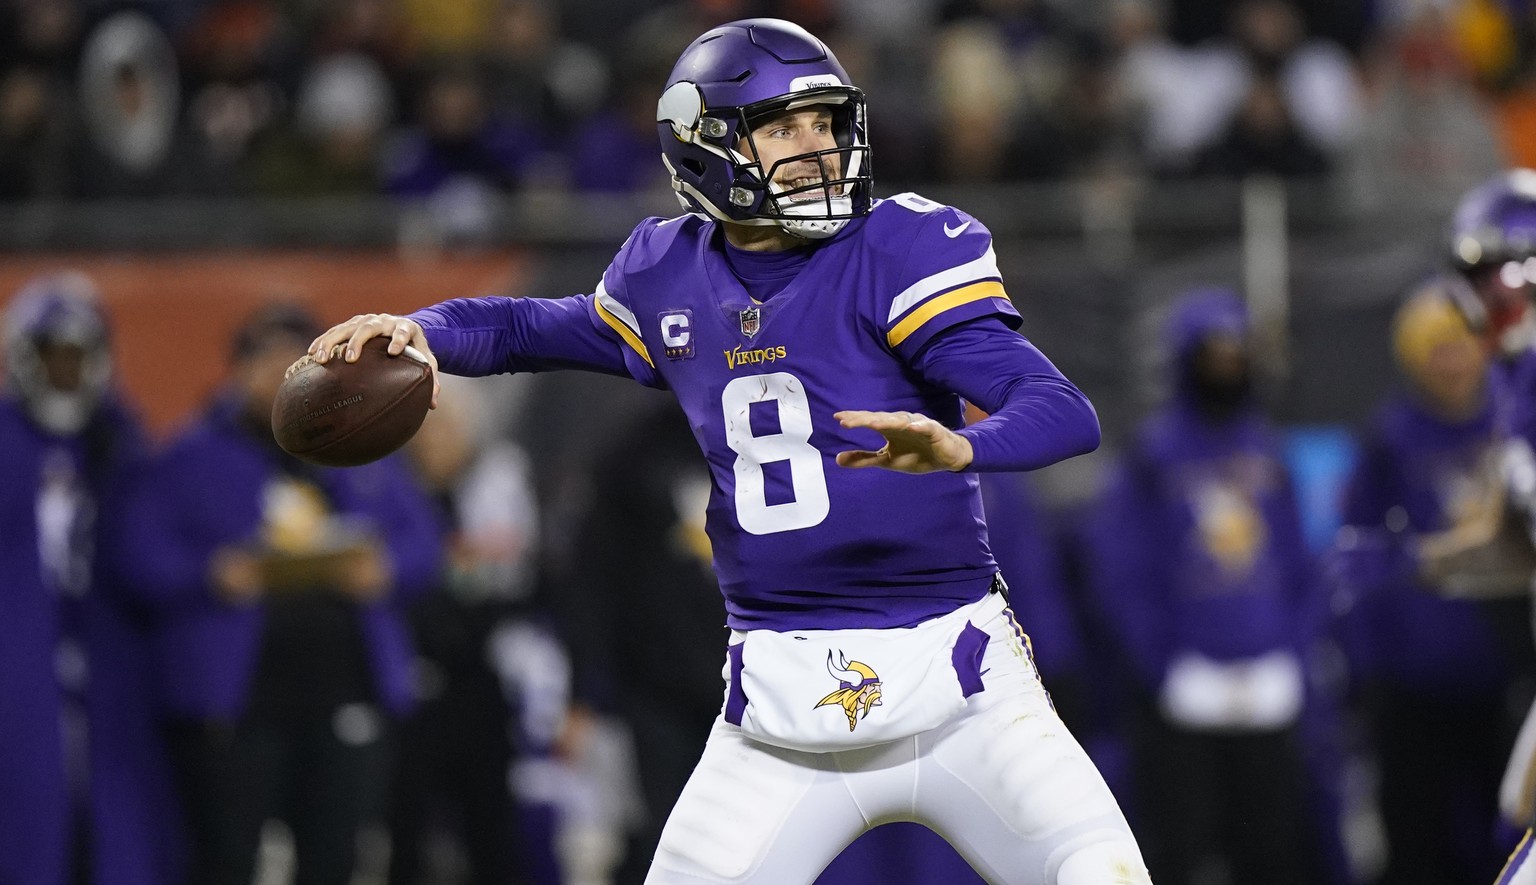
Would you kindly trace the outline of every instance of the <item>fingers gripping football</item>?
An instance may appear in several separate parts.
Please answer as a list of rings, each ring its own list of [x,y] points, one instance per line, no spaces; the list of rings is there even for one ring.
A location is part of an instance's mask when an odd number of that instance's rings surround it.
[[[845,428],[868,428],[878,432],[886,439],[886,445],[877,451],[853,450],[839,453],[836,460],[840,466],[853,468],[879,467],[900,472],[919,474],[942,470],[959,471],[971,463],[973,452],[969,440],[927,416],[909,412],[878,412],[851,410],[839,412],[834,415]]]
[[[320,335],[309,346],[308,355],[322,364],[337,356],[348,362],[355,362],[364,342],[380,336],[389,340],[387,350],[390,355],[398,356],[409,345],[421,353],[430,365],[433,385],[430,407],[437,408],[440,387],[438,380],[438,362],[429,345],[422,327],[411,318],[388,314],[362,314],[340,323]]]

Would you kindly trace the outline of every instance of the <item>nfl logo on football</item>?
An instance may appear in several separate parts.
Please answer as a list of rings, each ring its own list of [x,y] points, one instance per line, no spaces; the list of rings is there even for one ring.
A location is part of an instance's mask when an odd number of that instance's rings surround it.
[[[740,326],[742,334],[750,338],[756,335],[760,327],[760,309],[754,307],[744,309],[740,311]]]

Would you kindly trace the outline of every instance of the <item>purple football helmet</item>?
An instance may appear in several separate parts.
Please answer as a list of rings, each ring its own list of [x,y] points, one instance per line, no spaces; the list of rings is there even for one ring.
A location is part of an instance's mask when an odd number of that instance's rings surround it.
[[[1531,311],[1531,302],[1536,293],[1536,169],[1514,169],[1498,175],[1469,192],[1458,205],[1451,224],[1451,262],[1470,285],[1454,290],[1456,304],[1474,330],[1482,334],[1489,344],[1509,355],[1536,346],[1536,312]]]
[[[664,162],[672,176],[673,187],[686,210],[719,220],[759,226],[775,225],[799,236],[816,239],[832,236],[851,219],[869,212],[871,181],[863,92],[855,87],[828,47],[798,25],[777,19],[750,19],[725,24],[701,35],[682,54],[670,74],[656,114]],[[816,105],[830,110],[836,147],[783,159],[764,170],[751,129],[767,116]],[[778,169],[810,162],[820,169],[819,179],[791,187],[774,180]]]
[[[16,391],[29,416],[44,430],[54,435],[70,435],[81,431],[95,413],[107,391],[111,377],[108,327],[97,290],[89,278],[78,272],[63,272],[34,278],[21,289],[6,313],[4,344],[7,384]]]

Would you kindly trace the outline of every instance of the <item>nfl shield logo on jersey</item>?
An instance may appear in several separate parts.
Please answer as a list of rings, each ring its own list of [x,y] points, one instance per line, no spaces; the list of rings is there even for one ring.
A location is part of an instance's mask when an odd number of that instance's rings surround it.
[[[742,334],[750,338],[756,335],[760,327],[760,308],[752,307],[740,310],[740,326]]]

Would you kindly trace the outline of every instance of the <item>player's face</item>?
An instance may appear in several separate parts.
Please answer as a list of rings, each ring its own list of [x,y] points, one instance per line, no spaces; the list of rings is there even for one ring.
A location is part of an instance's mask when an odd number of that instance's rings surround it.
[[[1474,338],[1468,337],[1440,342],[1429,352],[1421,366],[1409,367],[1410,375],[1428,400],[1441,411],[1450,415],[1462,415],[1474,412],[1481,403],[1488,357]]]
[[[53,390],[64,393],[72,393],[78,391],[83,385],[85,354],[84,348],[73,344],[46,341],[39,344],[37,351],[44,369],[48,386]]]
[[[1487,315],[1484,337],[1491,348],[1498,349],[1505,333],[1524,320],[1531,307],[1532,298],[1536,296],[1536,273],[1527,273],[1527,267],[1536,272],[1536,260],[1524,262],[1514,261],[1490,265],[1474,270],[1470,276],[1470,282]]]
[[[754,152],[766,174],[770,174],[781,191],[794,191],[800,188],[811,188],[793,194],[790,199],[794,202],[825,200],[823,190],[811,186],[828,179],[841,177],[841,158],[837,152],[825,154],[818,160],[816,156],[777,165],[787,159],[820,151],[829,151],[838,148],[834,133],[832,111],[824,105],[815,105],[774,115],[754,126],[743,148],[750,155]]]
[[[1204,340],[1196,354],[1194,367],[1197,376],[1214,387],[1239,386],[1247,381],[1249,369],[1249,356],[1246,342],[1241,338],[1230,335],[1217,335]]]
[[[1251,361],[1247,342],[1240,337],[1223,333],[1206,338],[1195,352],[1191,366],[1195,400],[1204,409],[1215,416],[1227,416],[1247,401],[1251,386]]]

